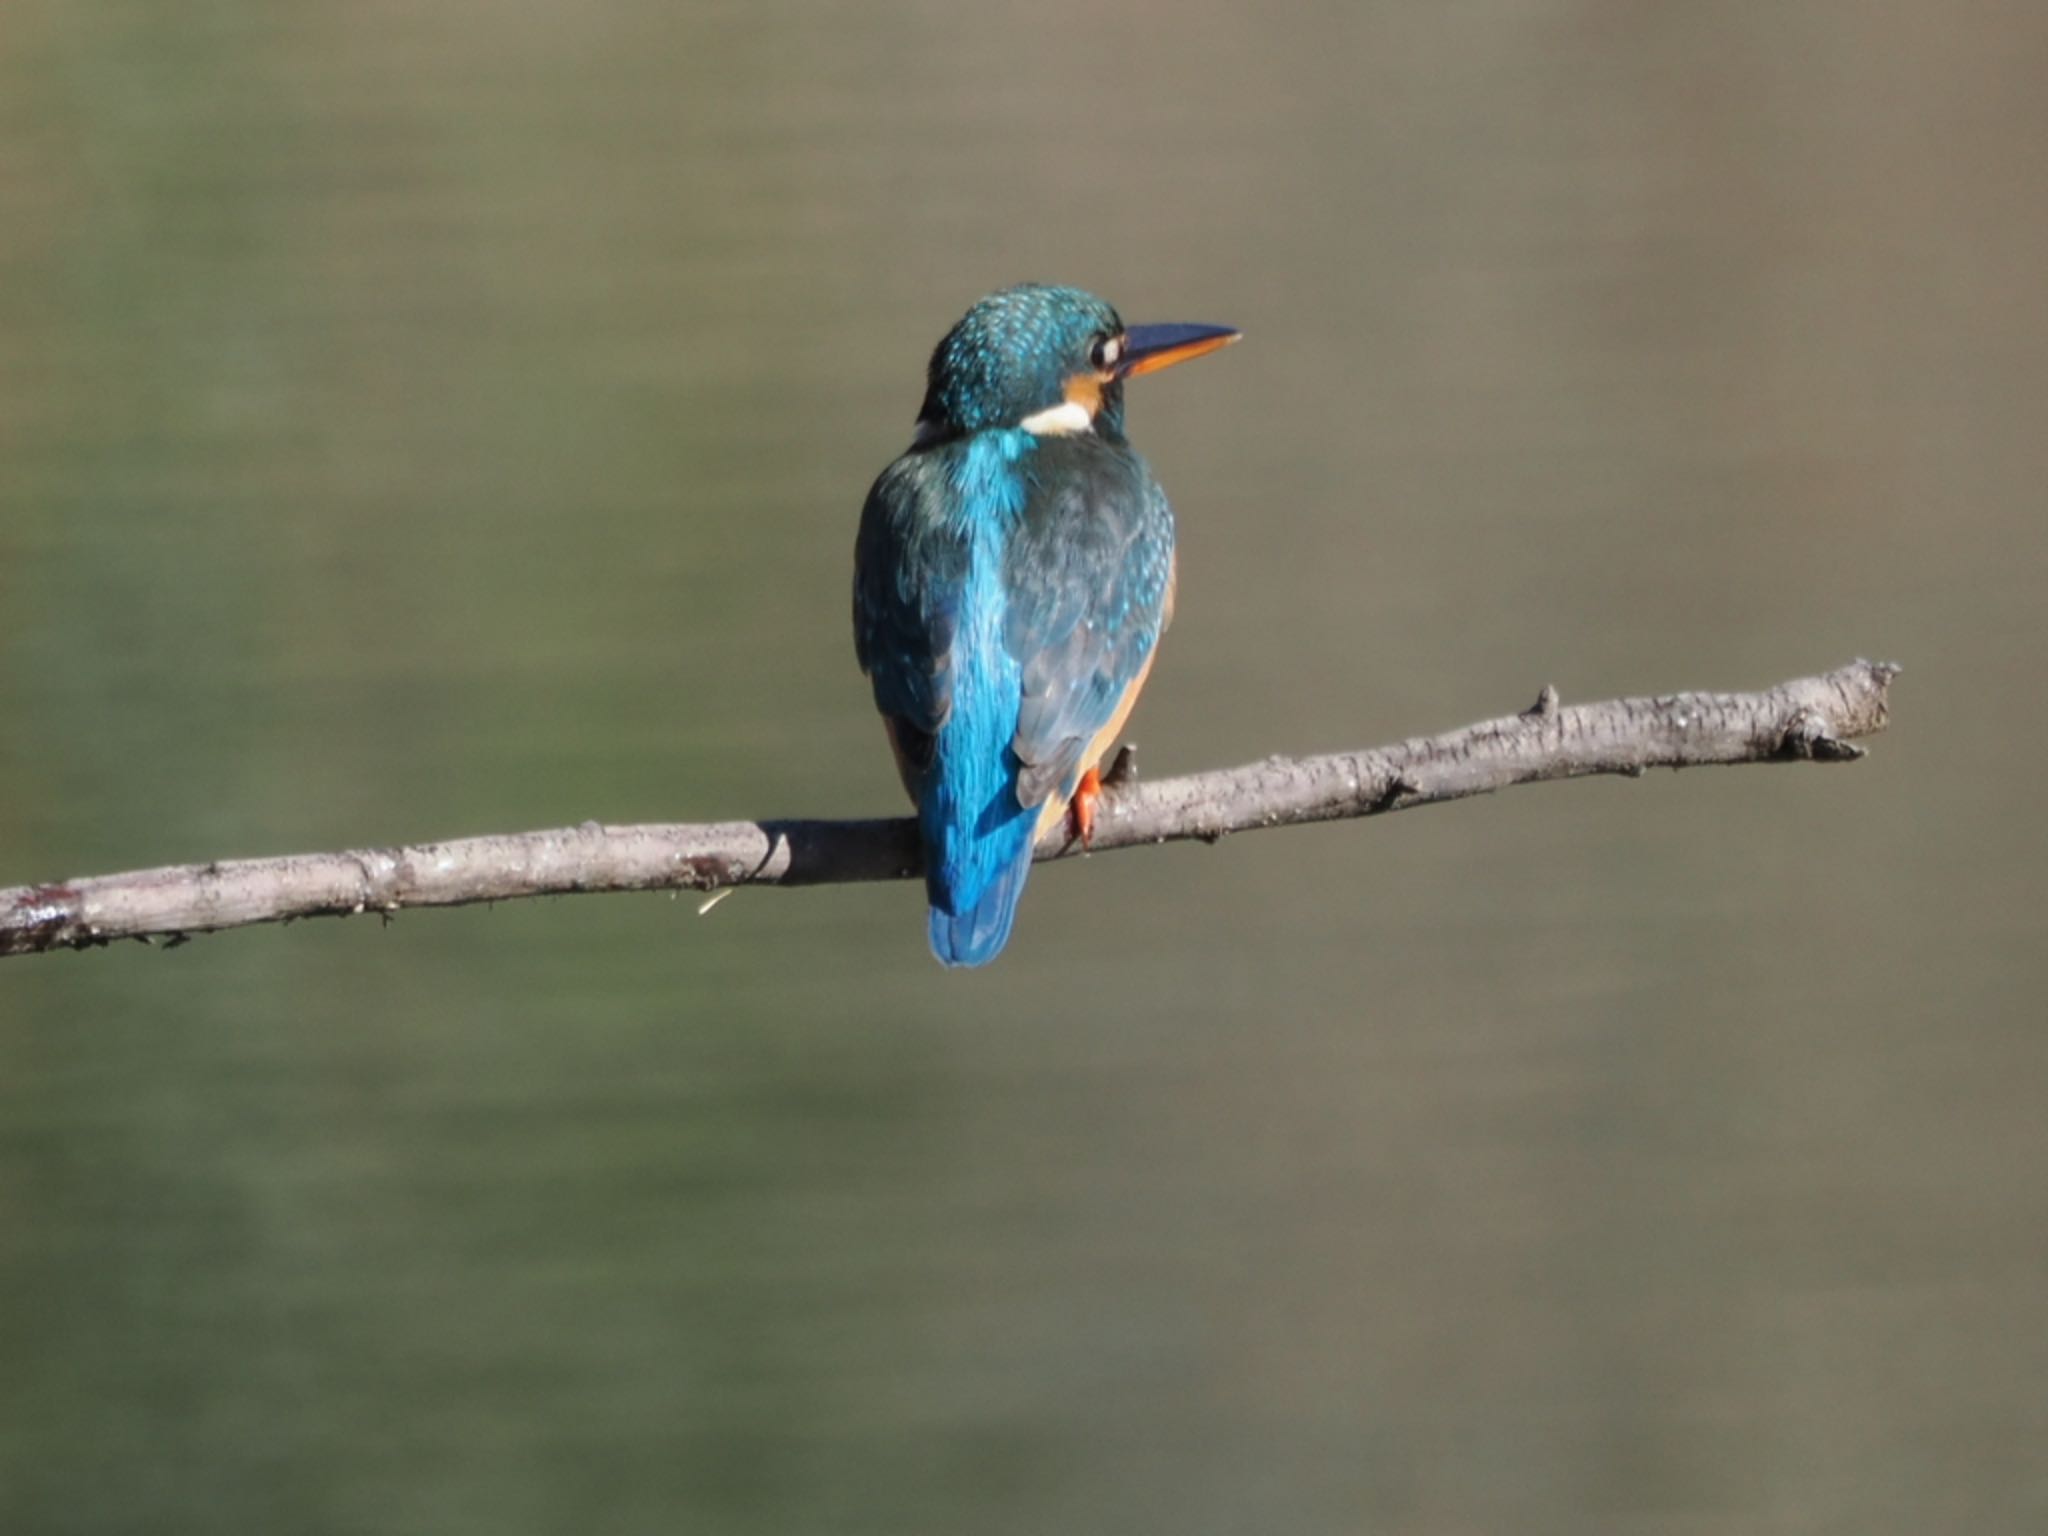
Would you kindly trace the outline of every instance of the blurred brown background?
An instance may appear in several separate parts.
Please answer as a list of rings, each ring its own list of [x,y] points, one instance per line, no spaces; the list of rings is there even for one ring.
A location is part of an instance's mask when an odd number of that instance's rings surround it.
[[[1181,614],[1133,729],[1151,774],[1383,740],[1521,707],[1549,680],[1568,697],[1770,683],[1869,653],[1905,661],[1895,728],[1857,768],[1711,772],[1533,790],[1441,811],[1042,869],[994,971],[941,974],[911,886],[741,894],[700,920],[690,902],[612,898],[278,929],[0,966],[0,1528],[13,1532],[1291,1532],[2028,1533],[2048,1529],[2048,969],[2040,691],[2048,553],[2048,11],[2012,4],[950,5],[11,1],[0,21],[0,884],[166,862],[605,820],[890,813],[898,794],[848,641],[849,544],[867,481],[906,440],[930,343],[979,292],[1027,276],[1095,287],[1133,318],[1236,322],[1242,347],[1134,390],[1131,424],[1182,516]]]

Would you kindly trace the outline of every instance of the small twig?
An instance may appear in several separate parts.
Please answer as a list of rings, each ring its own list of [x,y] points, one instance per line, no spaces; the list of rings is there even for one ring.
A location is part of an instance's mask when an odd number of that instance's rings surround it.
[[[909,878],[921,869],[914,822],[905,819],[577,827],[404,847],[212,862],[0,890],[0,956],[103,945],[115,939],[165,937],[173,949],[194,934],[310,916],[379,913],[552,894],[679,889],[713,892],[742,885],[794,885]],[[1189,838],[1213,842],[1235,831],[1378,814],[1477,795],[1523,783],[1604,774],[1639,776],[1647,768],[1754,762],[1849,761],[1863,754],[1850,740],[1883,730],[1895,664],[1860,661],[1826,674],[1747,694],[1687,693],[1564,707],[1549,686],[1524,713],[1374,750],[1296,759],[1277,757],[1242,767],[1138,784],[1127,763],[1113,764],[1091,845],[1095,852]],[[1068,854],[1062,825],[1039,844],[1040,860]]]

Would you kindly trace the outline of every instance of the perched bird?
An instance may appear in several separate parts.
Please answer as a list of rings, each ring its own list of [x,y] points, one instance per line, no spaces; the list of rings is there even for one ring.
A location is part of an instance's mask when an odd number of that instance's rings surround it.
[[[916,812],[924,851],[931,949],[945,965],[983,965],[1005,946],[1039,833],[1067,817],[1084,843],[1092,833],[1099,760],[1114,742],[1141,689],[1174,604],[1174,523],[1164,492],[1124,434],[1124,381],[1232,343],[1237,331],[1217,325],[1125,325],[1109,303],[1074,288],[1026,283],[979,300],[936,346],[911,447],[879,476],[866,500],[856,545],[854,608],[855,645]]]

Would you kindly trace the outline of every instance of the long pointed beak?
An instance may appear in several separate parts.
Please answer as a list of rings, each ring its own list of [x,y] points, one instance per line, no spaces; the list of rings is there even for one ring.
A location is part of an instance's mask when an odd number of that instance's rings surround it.
[[[1241,333],[1229,326],[1190,324],[1129,325],[1125,332],[1125,351],[1117,370],[1120,377],[1129,378],[1152,372],[1213,352],[1238,340]]]

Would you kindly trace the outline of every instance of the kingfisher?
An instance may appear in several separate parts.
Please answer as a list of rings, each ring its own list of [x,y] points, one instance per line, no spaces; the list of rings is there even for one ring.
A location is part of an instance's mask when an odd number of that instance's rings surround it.
[[[917,809],[933,954],[947,966],[982,966],[1005,947],[1039,836],[1064,822],[1085,847],[1093,833],[1100,763],[1133,709],[1174,606],[1174,520],[1162,488],[1125,435],[1124,381],[1216,350],[1239,338],[1232,326],[1184,324],[1126,325],[1108,302],[1073,287],[1023,283],[981,298],[940,340],[929,361],[926,392],[910,446],[872,485],[856,539],[853,608],[856,655],[871,684],[902,781]]]

